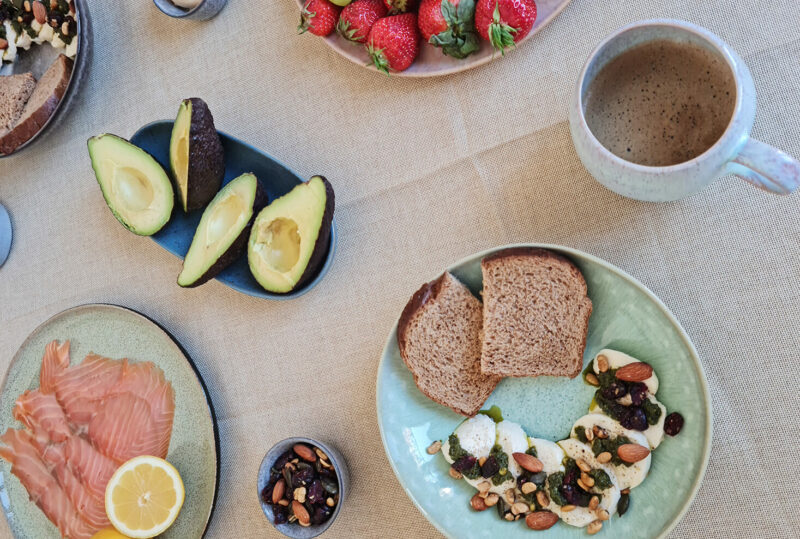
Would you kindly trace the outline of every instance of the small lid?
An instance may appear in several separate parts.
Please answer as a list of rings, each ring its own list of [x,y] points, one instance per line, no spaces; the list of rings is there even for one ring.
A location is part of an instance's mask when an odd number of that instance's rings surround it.
[[[12,226],[9,214],[3,205],[0,203],[0,266],[3,265],[7,258],[11,247],[12,237]]]

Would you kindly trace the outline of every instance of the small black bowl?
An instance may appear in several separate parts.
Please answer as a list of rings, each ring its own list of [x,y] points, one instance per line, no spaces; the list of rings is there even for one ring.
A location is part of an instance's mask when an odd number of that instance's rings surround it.
[[[316,537],[326,531],[332,524],[338,515],[349,491],[350,483],[348,470],[344,458],[340,452],[329,445],[314,439],[302,437],[293,437],[281,441],[274,445],[266,454],[259,469],[257,485],[257,495],[263,511],[267,518],[279,532],[288,537],[295,539],[308,539]],[[275,524],[271,505],[264,502],[262,498],[262,493],[269,481],[271,468],[280,456],[298,443],[319,447],[328,457],[336,472],[339,485],[339,500],[330,518],[322,524],[305,527],[295,523]]]

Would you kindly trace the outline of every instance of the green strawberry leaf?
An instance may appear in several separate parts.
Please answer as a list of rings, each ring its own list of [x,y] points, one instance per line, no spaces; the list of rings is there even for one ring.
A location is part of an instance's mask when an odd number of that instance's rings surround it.
[[[444,54],[450,56],[461,59],[478,50],[480,41],[474,28],[474,18],[475,4],[474,0],[462,0],[456,8],[449,0],[442,0],[441,7],[442,14],[448,26],[447,30],[431,37],[430,43],[441,48]]]
[[[306,32],[310,27],[311,20],[316,16],[316,12],[310,12],[305,6],[301,12],[301,20],[298,26],[298,34],[302,34]]]
[[[388,76],[390,75],[389,70],[390,66],[389,62],[384,53],[384,49],[378,49],[374,48],[372,43],[369,43],[367,47],[367,51],[371,61],[366,64],[366,66],[373,65],[380,71],[384,73]]]
[[[358,39],[355,35],[358,33],[358,29],[352,28],[349,22],[341,18],[337,23],[336,29],[339,34],[346,39],[350,41],[355,43],[359,43]]]
[[[519,30],[501,21],[499,9],[499,3],[496,3],[495,9],[493,15],[493,21],[489,26],[488,32],[491,43],[494,49],[504,55],[506,48],[515,47],[514,36]]]

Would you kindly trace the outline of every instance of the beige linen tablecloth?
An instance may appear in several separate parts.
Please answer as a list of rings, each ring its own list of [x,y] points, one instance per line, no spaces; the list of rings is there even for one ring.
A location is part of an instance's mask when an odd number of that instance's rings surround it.
[[[742,54],[753,72],[760,100],[754,136],[800,156],[800,8],[796,0],[575,1],[539,35],[503,59],[462,74],[427,80],[390,79],[348,62],[315,37],[294,33],[298,17],[294,0],[232,1],[217,19],[203,24],[165,18],[148,0],[91,2],[95,50],[86,92],[63,126],[35,148],[0,162],[0,200],[9,208],[16,229],[12,254],[0,271],[0,369],[4,370],[26,336],[49,316],[79,303],[110,302],[134,308],[163,323],[189,351],[210,388],[220,421],[221,477],[218,506],[209,529],[210,537],[277,537],[256,503],[255,475],[262,456],[275,441],[293,435],[319,436],[339,447],[350,461],[353,492],[328,537],[439,537],[406,496],[390,469],[380,440],[375,411],[375,377],[386,336],[412,291],[453,262],[476,251],[512,242],[549,242],[581,249],[614,263],[649,286],[673,311],[698,347],[710,384],[715,420],[711,463],[697,498],[673,537],[796,537],[800,528],[798,394],[800,335],[800,195],[780,198],[757,191],[739,179],[727,178],[693,197],[676,203],[650,204],[624,199],[602,188],[583,169],[573,149],[566,120],[574,83],[586,56],[605,35],[627,22],[654,17],[679,17],[711,28]],[[108,131],[126,137],[148,121],[174,117],[180,98],[200,95],[211,105],[218,128],[257,145],[305,176],[324,173],[336,188],[339,241],[333,270],[312,293],[290,302],[270,302],[245,296],[215,281],[193,290],[182,290],[175,283],[181,262],[150,240],[129,234],[111,217],[92,174],[85,144],[88,136]]]

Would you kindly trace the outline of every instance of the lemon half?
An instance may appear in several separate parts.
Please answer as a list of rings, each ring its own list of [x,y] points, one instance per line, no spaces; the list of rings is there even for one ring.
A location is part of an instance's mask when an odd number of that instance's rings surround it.
[[[160,458],[153,456],[139,456],[128,461],[118,468],[107,484],[105,495],[105,507],[109,520],[118,531],[126,536],[136,539],[147,539],[162,533],[173,524],[181,509],[185,496],[184,486],[179,473],[172,465]]]

